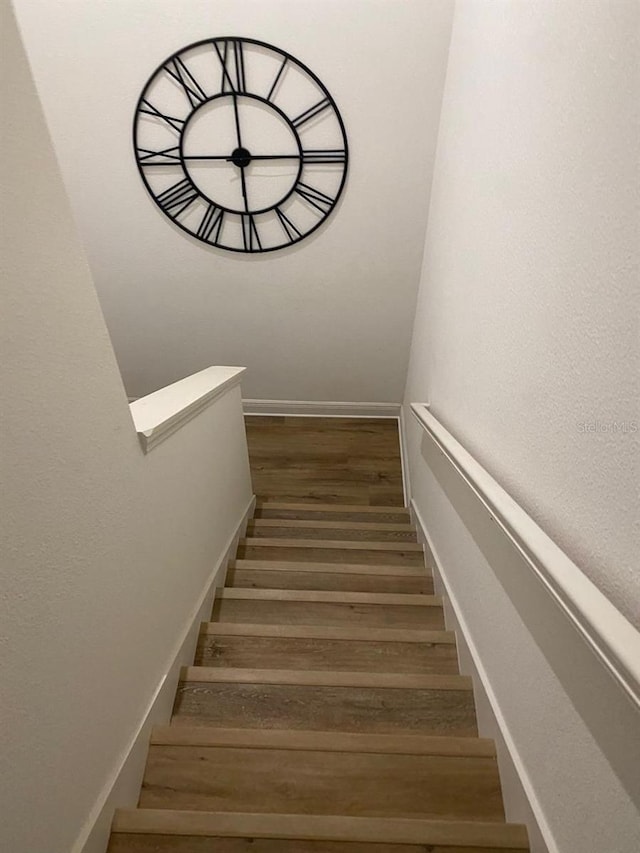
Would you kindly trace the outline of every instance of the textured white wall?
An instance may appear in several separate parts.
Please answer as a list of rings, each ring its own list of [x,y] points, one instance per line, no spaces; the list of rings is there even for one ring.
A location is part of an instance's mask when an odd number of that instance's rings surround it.
[[[68,853],[134,733],[164,673],[214,565],[250,499],[251,493],[238,387],[145,457],[138,443],[122,384],[26,61],[15,30],[8,0],[0,4],[3,39],[0,97],[2,104],[0,181],[3,210],[0,246],[2,262],[2,492],[2,582],[0,586],[0,713],[2,737],[0,756],[0,849],[13,853]]]
[[[19,19],[105,316],[128,392],[135,397],[211,364],[243,364],[249,368],[243,392],[251,398],[398,402],[402,397],[423,247],[434,152],[453,5],[451,0],[267,0],[97,0],[59,4],[44,0],[15,0]],[[345,122],[350,144],[350,172],[340,204],[324,228],[296,247],[261,257],[240,256],[208,248],[174,228],[149,199],[137,172],[131,148],[131,125],[137,99],[150,73],[172,52],[204,37],[235,34],[267,41],[292,53],[318,74],[336,100]]]
[[[639,380],[638,293],[640,241],[638,204],[639,74],[640,8],[635,0],[520,3],[464,0],[458,4],[444,100],[428,232],[406,399],[431,402],[433,412],[632,621],[640,625],[639,525],[638,500]],[[612,423],[626,424],[626,431],[613,431]]]
[[[640,715],[549,594],[482,504],[411,417],[407,427],[413,499],[427,527],[441,572],[447,583],[444,593],[453,604],[457,619],[446,623],[451,630],[463,626],[462,650],[470,646],[475,657],[472,664],[467,653],[461,653],[461,671],[474,677],[480,734],[496,739],[507,820],[528,824],[532,853],[636,853],[640,847]]]
[[[537,2],[458,0],[454,18],[422,275],[405,401],[430,401],[432,412],[634,623],[640,625],[640,581],[637,573],[638,537],[638,109],[639,7],[635,0],[574,0]],[[470,644],[477,650],[500,723],[550,850],[560,853],[635,853],[640,842],[639,718],[504,539],[492,519],[466,491],[408,417],[407,429],[413,497],[427,524]],[[527,810],[510,789],[505,792],[512,818],[527,818]],[[626,424],[626,432],[613,432],[612,423]]]

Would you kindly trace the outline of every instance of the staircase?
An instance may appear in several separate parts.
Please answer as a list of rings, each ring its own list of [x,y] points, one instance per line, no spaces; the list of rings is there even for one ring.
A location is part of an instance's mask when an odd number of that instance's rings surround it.
[[[154,729],[138,809],[117,812],[108,853],[426,853],[513,853],[529,850],[524,826],[506,824],[493,742],[478,737],[471,681],[458,673],[455,636],[444,628],[443,612],[407,510],[395,507],[263,501],[259,504],[215,602],[211,622],[203,624],[194,665],[183,672],[171,725]]]

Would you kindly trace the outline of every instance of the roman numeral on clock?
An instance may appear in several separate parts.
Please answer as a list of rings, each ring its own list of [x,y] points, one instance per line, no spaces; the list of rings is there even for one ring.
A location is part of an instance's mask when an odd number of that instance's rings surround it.
[[[179,152],[179,146],[175,146],[157,151],[137,147],[136,151],[139,163],[144,167],[151,166],[155,166],[180,165],[181,163]]]
[[[271,101],[274,93],[281,78],[287,64],[288,59],[289,58],[285,56],[283,60],[276,76],[269,92],[267,96],[267,101]]]
[[[213,204],[210,204],[207,209],[198,228],[196,236],[201,239],[215,243],[219,240],[224,218],[224,211]]]
[[[292,120],[292,125],[297,129],[307,122],[320,114],[330,106],[330,102],[329,98],[324,98],[313,106],[308,109]]]
[[[295,192],[305,200],[309,204],[325,215],[330,210],[335,202],[334,198],[302,182],[298,182],[295,188]]]
[[[171,214],[175,217],[184,211],[199,195],[198,191],[188,179],[183,179],[155,197],[164,211]]]
[[[346,162],[346,151],[343,149],[309,149],[302,151],[302,159],[304,164],[341,164]]]
[[[281,209],[276,206],[275,211],[280,223],[288,239],[292,242],[302,237],[302,234]]]
[[[207,95],[185,64],[179,57],[175,57],[168,63],[164,67],[165,72],[172,78],[180,84],[192,107],[196,107],[203,103],[207,99]]]
[[[174,130],[181,134],[185,124],[185,121],[176,117],[170,116],[163,113],[144,98],[141,103],[144,105],[139,108],[139,112],[160,118]]]
[[[243,243],[245,251],[249,251],[262,250],[262,246],[255,221],[254,216],[250,214],[241,214],[242,228]]]
[[[224,41],[224,46],[221,51],[219,43],[216,40],[213,45],[222,66],[221,93],[227,92],[240,94],[246,91],[245,71],[243,45],[241,41],[233,39]]]

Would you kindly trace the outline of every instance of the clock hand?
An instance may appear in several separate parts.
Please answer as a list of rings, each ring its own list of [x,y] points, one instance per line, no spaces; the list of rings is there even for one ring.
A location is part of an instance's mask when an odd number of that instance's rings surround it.
[[[221,160],[229,162],[233,162],[233,157],[226,155],[184,155],[182,159],[187,160]],[[250,160],[268,160],[273,159],[275,160],[300,159],[300,154],[291,154],[289,155],[250,155]]]
[[[240,127],[239,112],[236,93],[234,91],[233,98],[235,121],[237,138],[238,148],[242,148],[241,134]]]
[[[248,214],[249,209],[248,202],[246,184],[245,171],[245,167],[240,167],[241,178],[242,192],[245,205],[245,210]]]

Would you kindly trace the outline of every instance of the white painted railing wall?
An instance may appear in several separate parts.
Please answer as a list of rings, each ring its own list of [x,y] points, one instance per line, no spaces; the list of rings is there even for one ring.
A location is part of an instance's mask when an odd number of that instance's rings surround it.
[[[129,407],[8,0],[0,0],[2,35],[0,97],[3,107],[0,195],[5,210],[0,231],[2,356],[0,360],[2,423],[2,583],[0,587],[0,730],[0,850],[15,853],[104,853],[113,806],[136,803],[150,724],[169,717],[180,663],[191,662],[199,621],[208,616],[213,591],[252,502],[240,387],[241,369],[212,367]]]
[[[411,507],[435,573],[438,592],[446,596],[447,627],[458,631],[461,671],[473,676],[481,734],[496,738],[508,819],[528,824],[533,853],[598,853],[605,850],[634,853],[640,846],[640,633],[422,404],[413,404],[402,419],[411,485]]]

